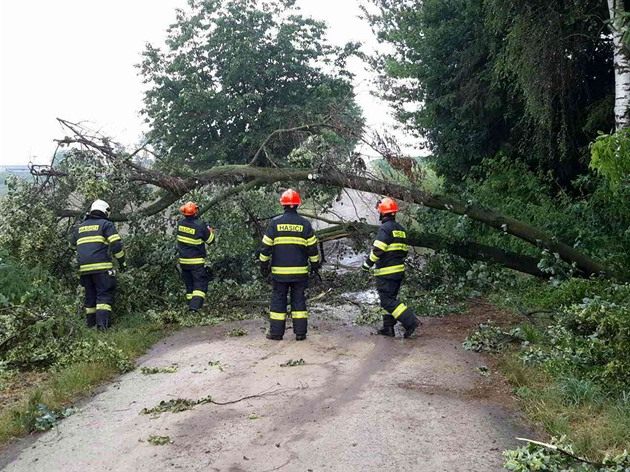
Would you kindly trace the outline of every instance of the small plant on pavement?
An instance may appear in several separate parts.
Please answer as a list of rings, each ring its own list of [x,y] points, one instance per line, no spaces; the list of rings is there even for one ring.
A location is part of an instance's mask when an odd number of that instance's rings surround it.
[[[248,333],[244,328],[240,327],[233,329],[226,334],[226,336],[231,337],[238,337],[247,335]]]
[[[171,365],[173,366],[165,367],[141,367],[140,372],[144,375],[150,375],[164,373],[174,373],[178,370],[176,365]]]
[[[148,438],[147,442],[152,445],[159,446],[169,444],[170,444],[174,441],[171,441],[169,436],[164,436],[152,435]]]
[[[219,361],[210,361],[209,360],[208,365],[212,367],[216,367],[221,371],[223,372],[224,370],[224,365]]]
[[[291,367],[304,365],[307,363],[303,360],[305,359],[299,358],[301,359],[295,360],[291,359],[286,362],[282,364],[280,364],[280,367]]]

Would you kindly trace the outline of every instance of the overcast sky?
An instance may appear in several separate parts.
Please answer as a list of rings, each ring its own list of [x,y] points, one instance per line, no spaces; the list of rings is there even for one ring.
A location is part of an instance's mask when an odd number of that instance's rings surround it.
[[[135,67],[146,42],[162,46],[167,26],[174,21],[174,8],[186,8],[186,0],[0,0],[0,164],[48,163],[55,147],[52,139],[62,136],[62,131],[55,118],[89,122],[93,128],[103,130],[125,145],[135,144],[146,129],[139,114],[142,104],[142,84]],[[358,0],[297,0],[305,14],[326,21],[329,26],[329,38],[334,43],[341,44],[353,40],[362,41],[369,52],[377,46],[369,26],[359,19]],[[357,60],[351,67],[358,76],[356,86],[359,101],[371,127],[391,127],[395,124],[386,105],[370,95],[370,78]]]

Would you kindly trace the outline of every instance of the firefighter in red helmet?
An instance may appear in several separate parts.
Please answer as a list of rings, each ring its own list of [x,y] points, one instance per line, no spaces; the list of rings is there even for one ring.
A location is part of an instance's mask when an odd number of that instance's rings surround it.
[[[418,327],[419,322],[412,310],[398,299],[398,293],[404,278],[405,267],[404,262],[408,253],[407,241],[405,229],[395,220],[398,209],[397,203],[392,198],[383,198],[378,202],[377,206],[382,224],[378,232],[369,256],[363,264],[362,269],[367,272],[375,265],[374,274],[382,308],[388,312],[383,317],[383,327],[377,330],[378,334],[391,337],[395,336],[394,326],[399,320],[404,328],[404,338],[410,337]]]
[[[206,249],[205,245],[214,243],[215,233],[213,228],[198,219],[198,205],[192,202],[188,202],[180,207],[180,212],[184,215],[184,219],[180,220],[177,227],[177,238],[182,279],[185,283],[188,306],[191,311],[197,311],[202,307],[208,288],[208,276],[205,266]]]
[[[298,192],[289,188],[281,195],[280,202],[285,212],[271,221],[262,240],[262,247],[259,257],[262,277],[271,276],[273,288],[270,310],[270,328],[267,338],[273,340],[282,340],[285,330],[287,311],[287,297],[290,291],[291,313],[294,333],[298,341],[306,339],[308,324],[308,315],[305,296],[309,273],[309,262],[311,272],[317,273],[320,267],[320,262],[316,237],[309,221],[297,214],[297,209],[301,203],[301,198]]]

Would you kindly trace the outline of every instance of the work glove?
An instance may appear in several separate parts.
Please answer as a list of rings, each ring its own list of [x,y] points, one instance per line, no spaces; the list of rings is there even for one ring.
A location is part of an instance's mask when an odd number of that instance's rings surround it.
[[[267,278],[271,275],[270,264],[267,262],[261,262],[260,265],[260,272],[263,278]]]
[[[319,271],[321,267],[321,263],[319,262],[312,262],[310,265],[310,270],[312,274],[314,274],[318,275]]]
[[[121,264],[119,264],[119,271],[120,273],[124,273],[127,270],[128,266],[126,261]]]
[[[366,263],[368,262],[364,262],[361,268],[364,273],[369,273],[370,270],[370,266]]]

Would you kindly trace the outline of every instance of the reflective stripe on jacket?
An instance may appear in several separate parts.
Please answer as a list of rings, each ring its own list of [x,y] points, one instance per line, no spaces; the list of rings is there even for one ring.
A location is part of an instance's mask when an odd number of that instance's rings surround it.
[[[204,265],[206,254],[206,244],[212,244],[215,238],[215,234],[206,223],[201,222],[196,216],[189,216],[178,222],[177,231],[177,244],[179,252],[179,263],[182,268],[195,268]]]
[[[296,209],[286,209],[283,215],[278,216],[271,221],[262,240],[262,248],[258,259],[262,262],[270,262],[272,277],[278,281],[298,281],[308,278],[309,263],[319,263],[317,240],[310,222],[298,214]]]
[[[405,230],[401,225],[397,223],[393,217],[386,217],[379,229],[370,254],[364,264],[368,267],[375,265],[374,276],[389,276],[405,272],[404,262],[407,257],[408,253],[407,239]]]
[[[98,216],[89,214],[84,220],[74,231],[71,240],[72,247],[76,247],[80,274],[86,274],[104,272],[113,268],[113,264],[110,254],[110,250],[121,265],[125,265],[125,254],[123,249],[122,240],[113,223],[108,219]]]

